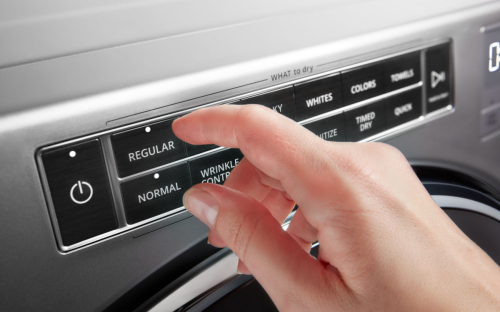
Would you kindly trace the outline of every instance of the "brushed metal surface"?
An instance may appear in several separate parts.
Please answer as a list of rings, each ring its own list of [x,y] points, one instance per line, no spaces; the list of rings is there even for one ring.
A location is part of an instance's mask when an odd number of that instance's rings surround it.
[[[189,218],[136,238],[133,233],[158,227],[158,220],[100,243],[63,255],[57,248],[34,156],[37,148],[137,122],[276,85],[287,80],[272,81],[271,74],[313,65],[313,75],[448,38],[452,38],[454,55],[455,105],[454,112],[394,137],[386,137],[387,142],[399,148],[411,162],[436,164],[448,168],[457,168],[500,189],[499,136],[494,136],[485,141],[480,140],[480,114],[482,99],[482,40],[480,28],[500,21],[500,3],[496,1],[381,1],[334,3],[321,8],[310,7],[281,15],[275,4],[283,1],[265,1],[273,5],[266,18],[249,21],[236,15],[230,16],[241,23],[213,29],[206,20],[200,28],[206,30],[151,40],[137,33],[124,45],[107,48],[88,39],[87,33],[96,33],[96,41],[108,42],[116,32],[125,33],[133,24],[100,33],[95,29],[104,29],[102,21],[91,27],[92,19],[66,27],[67,23],[54,24],[49,28],[41,27],[25,40],[20,37],[24,32],[8,32],[20,41],[7,50],[4,64],[24,64],[0,69],[0,164],[0,235],[2,291],[0,303],[4,311],[66,311],[70,310],[95,311],[103,310],[133,286],[184,250],[206,237],[207,228],[195,218]],[[15,60],[13,52],[28,51],[30,44],[37,47]],[[121,12],[112,10],[107,13],[123,19]],[[29,40],[40,33],[40,41]],[[59,41],[50,52],[51,42]],[[80,40],[83,46],[74,46]]]

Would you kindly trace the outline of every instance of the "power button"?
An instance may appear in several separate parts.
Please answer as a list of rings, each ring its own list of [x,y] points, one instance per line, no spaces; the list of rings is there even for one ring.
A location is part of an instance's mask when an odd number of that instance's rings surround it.
[[[79,181],[71,188],[70,195],[72,200],[77,204],[84,204],[88,202],[92,198],[93,194],[93,190],[92,186],[88,183],[83,181]],[[77,188],[78,186],[79,194],[85,198],[80,200],[76,199],[78,196],[78,192],[74,193]],[[87,193],[88,194],[84,195],[84,189],[88,189],[85,193]]]
[[[43,165],[49,186],[51,201],[56,217],[53,221],[57,223],[56,229],[58,229],[64,246],[69,246],[93,237],[110,231],[118,227],[103,154],[99,140],[92,140],[86,142],[43,152],[42,157]]]

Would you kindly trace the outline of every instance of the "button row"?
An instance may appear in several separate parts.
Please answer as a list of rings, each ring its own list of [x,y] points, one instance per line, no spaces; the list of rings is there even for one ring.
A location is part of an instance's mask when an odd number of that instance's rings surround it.
[[[182,207],[182,194],[192,185],[199,183],[223,183],[230,172],[243,157],[239,150],[225,150],[203,156],[199,154],[216,149],[216,145],[190,145],[178,139],[172,131],[173,120],[165,120],[110,135],[113,156],[118,178],[129,178],[119,183],[120,193],[113,196],[121,196],[127,224],[134,224]],[[51,211],[59,243],[63,249],[124,226],[117,216],[115,202],[121,202],[113,198],[107,167],[114,165],[106,160],[101,145],[104,137],[54,149],[42,150],[39,156],[45,175],[52,206]],[[303,121],[378,96],[413,85],[421,81],[420,62],[421,51],[419,51],[301,83],[272,92],[241,100],[237,104],[257,103],[268,107],[294,120]],[[306,128],[325,140],[334,141],[359,141],[422,116],[422,88],[418,87],[354,109],[346,108],[342,113],[305,124]],[[425,51],[426,65],[425,106],[428,113],[449,105],[451,100],[450,43],[431,47]],[[179,163],[136,178],[131,176],[172,163]],[[182,160],[194,156],[191,160]]]
[[[294,120],[301,121],[359,102],[418,83],[421,79],[420,51],[408,54],[358,68],[353,69],[315,80],[297,84],[292,87],[242,100],[240,104],[249,104],[254,103],[266,106]]]
[[[422,114],[422,90],[420,87],[379,101],[329,117],[303,125],[303,126],[324,140],[340,142],[347,141],[353,142],[362,140],[394,127],[419,118]]]
[[[420,70],[420,52],[414,52],[402,56],[336,74],[272,92],[241,100],[237,104],[246,104],[257,103],[268,107],[281,114],[295,120],[302,121],[343,107],[358,102],[418,83],[421,79]],[[173,121],[169,120],[115,134],[111,136],[118,174],[122,178],[164,165],[177,160],[216,148],[216,145],[197,146],[186,144],[174,136],[171,126]]]
[[[182,197],[185,191],[193,185],[200,183],[210,183],[223,184],[231,171],[233,170],[243,157],[242,153],[236,149],[229,149],[195,159],[189,161],[121,184],[121,190],[127,223],[132,224],[142,221],[178,208],[182,207]]]

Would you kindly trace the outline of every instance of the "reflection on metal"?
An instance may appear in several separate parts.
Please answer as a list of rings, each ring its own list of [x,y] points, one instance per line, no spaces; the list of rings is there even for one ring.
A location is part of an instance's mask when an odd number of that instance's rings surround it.
[[[222,282],[231,278],[237,275],[237,270],[238,258],[234,253],[230,252],[227,255],[204,270],[180,287],[167,297],[160,302],[149,311],[152,312],[159,312],[174,311],[206,291]]]
[[[492,218],[500,222],[500,211],[492,207],[482,203],[472,200],[464,198],[452,196],[434,195],[432,197],[437,204],[441,207],[446,208],[451,208],[471,211],[483,214]]]

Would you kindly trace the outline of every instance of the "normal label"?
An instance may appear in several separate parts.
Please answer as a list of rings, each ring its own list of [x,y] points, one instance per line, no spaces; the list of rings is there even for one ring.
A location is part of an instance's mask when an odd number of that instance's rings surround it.
[[[181,189],[178,184],[179,183],[172,183],[174,184],[167,185],[163,187],[138,195],[138,200],[139,204],[170,194],[180,191]]]

